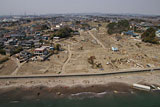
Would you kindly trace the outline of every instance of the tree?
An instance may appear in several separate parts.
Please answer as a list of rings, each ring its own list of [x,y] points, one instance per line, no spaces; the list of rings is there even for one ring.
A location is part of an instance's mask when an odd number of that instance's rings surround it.
[[[113,22],[107,25],[108,30],[108,34],[121,33],[121,32],[129,30],[129,21],[127,20],[122,20],[118,21],[118,23]]]
[[[55,46],[55,50],[59,51],[61,47],[61,45],[60,44],[56,44]]]
[[[151,43],[156,44],[158,43],[158,39],[157,39],[155,34],[156,30],[154,28],[150,28],[148,29],[143,33],[141,37],[142,39],[142,41]]]
[[[41,30],[46,30],[50,28],[46,25],[42,25],[41,28]]]
[[[5,55],[6,55],[6,51],[4,49],[0,49],[0,54]]]
[[[16,54],[24,50],[23,49],[21,46],[17,47],[11,54],[12,55]]]
[[[62,28],[57,31],[54,35],[55,36],[62,38],[68,37],[72,35],[70,34],[74,31],[72,29],[67,26],[66,26]]]

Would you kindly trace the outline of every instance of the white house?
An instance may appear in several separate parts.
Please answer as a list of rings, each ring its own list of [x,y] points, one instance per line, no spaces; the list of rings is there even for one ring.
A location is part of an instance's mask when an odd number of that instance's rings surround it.
[[[43,46],[40,48],[36,48],[34,52],[35,55],[47,55],[48,54],[47,47]]]
[[[156,35],[159,39],[160,37],[160,30],[156,31]]]

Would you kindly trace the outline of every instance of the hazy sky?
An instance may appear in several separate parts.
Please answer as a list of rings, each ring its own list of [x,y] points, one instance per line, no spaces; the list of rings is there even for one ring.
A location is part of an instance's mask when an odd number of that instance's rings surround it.
[[[131,13],[150,14],[155,14],[160,15],[160,0],[0,0],[0,15],[19,14],[24,14],[25,12],[28,14],[35,14],[33,13],[39,14],[58,13],[87,13],[92,12],[111,13]]]

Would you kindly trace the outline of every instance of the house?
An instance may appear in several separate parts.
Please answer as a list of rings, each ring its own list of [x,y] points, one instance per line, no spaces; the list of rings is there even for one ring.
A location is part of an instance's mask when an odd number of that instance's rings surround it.
[[[41,36],[41,33],[39,32],[34,33],[37,35],[35,36]]]
[[[3,47],[4,45],[4,43],[1,39],[0,41],[0,47]]]
[[[16,45],[18,41],[14,39],[9,39],[6,43],[5,41],[5,45]]]
[[[145,27],[152,27],[155,26],[151,23],[146,22],[142,22],[141,21],[140,26]]]
[[[50,37],[50,35],[43,35],[42,38],[44,40],[48,40]]]
[[[60,25],[56,25],[56,28],[59,29],[62,27]]]
[[[160,30],[157,30],[156,33],[156,35],[159,39],[160,37]]]
[[[52,37],[55,39],[60,39],[60,37]]]
[[[8,39],[11,38],[9,34],[5,34],[4,37]]]
[[[136,37],[140,35],[137,34],[133,32],[135,31],[130,30],[132,31],[122,32],[122,33],[126,35],[131,35],[129,36]]]
[[[30,60],[28,59],[32,57],[32,54],[30,52],[26,51],[22,51],[21,53],[20,51],[18,58],[19,56],[19,59],[20,63],[25,61],[28,60]]]
[[[37,40],[33,40],[34,44],[35,49],[36,48],[40,48],[42,44],[43,43],[38,42],[40,41],[38,38]]]
[[[32,41],[23,41],[21,44],[22,47],[28,49],[32,47],[33,45],[34,47],[34,42]]]
[[[6,46],[5,49],[7,55],[12,55],[16,48],[14,47],[16,46]]]
[[[24,38],[26,36],[23,34],[10,34],[10,37],[13,38]]]
[[[128,32],[122,32],[126,35],[133,35],[134,31],[126,31]]]
[[[79,35],[81,34],[77,31],[76,31],[72,34],[75,35]]]
[[[42,55],[47,55],[48,53],[47,47],[43,46],[39,48],[37,48],[35,49],[34,54],[37,55],[41,56]]]

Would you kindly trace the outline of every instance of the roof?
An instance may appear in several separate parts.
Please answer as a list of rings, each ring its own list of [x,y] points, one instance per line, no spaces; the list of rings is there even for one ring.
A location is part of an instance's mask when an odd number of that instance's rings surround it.
[[[156,33],[160,33],[160,30],[157,30]]]
[[[54,37],[54,39],[59,39],[61,37]]]
[[[118,48],[112,47],[112,51],[118,51]]]
[[[51,35],[43,35],[43,37],[49,37]]]
[[[36,50],[34,51],[43,51],[47,48],[50,48],[50,46],[43,46],[39,48],[34,49]]]
[[[40,48],[36,48],[35,51],[43,51],[47,48],[46,47],[42,47]]]

